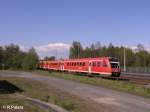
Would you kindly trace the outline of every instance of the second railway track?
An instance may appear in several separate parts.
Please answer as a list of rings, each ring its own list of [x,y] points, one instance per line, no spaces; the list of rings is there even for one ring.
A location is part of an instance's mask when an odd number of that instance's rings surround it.
[[[121,76],[121,77],[129,80],[129,81],[137,84],[146,85],[150,84],[150,76],[145,76],[141,75],[137,74],[139,75],[133,74],[135,75],[131,74],[132,75],[128,74],[129,75],[124,74],[122,75]]]

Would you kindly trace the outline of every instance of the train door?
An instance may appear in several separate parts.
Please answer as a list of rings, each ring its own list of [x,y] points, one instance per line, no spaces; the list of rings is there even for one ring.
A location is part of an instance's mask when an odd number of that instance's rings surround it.
[[[91,73],[91,69],[92,63],[93,62],[89,61],[88,72]]]
[[[61,63],[61,69],[63,72],[64,68],[64,63]]]

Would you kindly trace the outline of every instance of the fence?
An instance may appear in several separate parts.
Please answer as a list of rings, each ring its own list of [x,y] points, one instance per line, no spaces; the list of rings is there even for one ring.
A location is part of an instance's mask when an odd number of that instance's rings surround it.
[[[143,73],[150,74],[150,67],[127,67],[126,70],[126,72],[131,73]],[[123,72],[123,67],[122,70]]]

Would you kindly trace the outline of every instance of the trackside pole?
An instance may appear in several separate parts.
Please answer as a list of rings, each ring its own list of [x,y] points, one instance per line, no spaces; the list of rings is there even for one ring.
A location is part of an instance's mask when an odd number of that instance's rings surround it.
[[[126,72],[126,51],[124,46],[124,72]]]

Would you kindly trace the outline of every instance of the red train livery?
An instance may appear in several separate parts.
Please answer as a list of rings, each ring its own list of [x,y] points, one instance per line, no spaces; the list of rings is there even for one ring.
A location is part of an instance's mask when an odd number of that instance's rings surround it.
[[[120,66],[119,62],[117,58],[107,57],[101,57],[97,58],[92,58],[76,59],[61,60],[51,61],[41,60],[39,64],[39,68],[42,69],[49,70],[66,71],[72,72],[85,73],[93,75],[98,75],[108,77],[112,76],[117,77],[119,77],[121,72]]]

